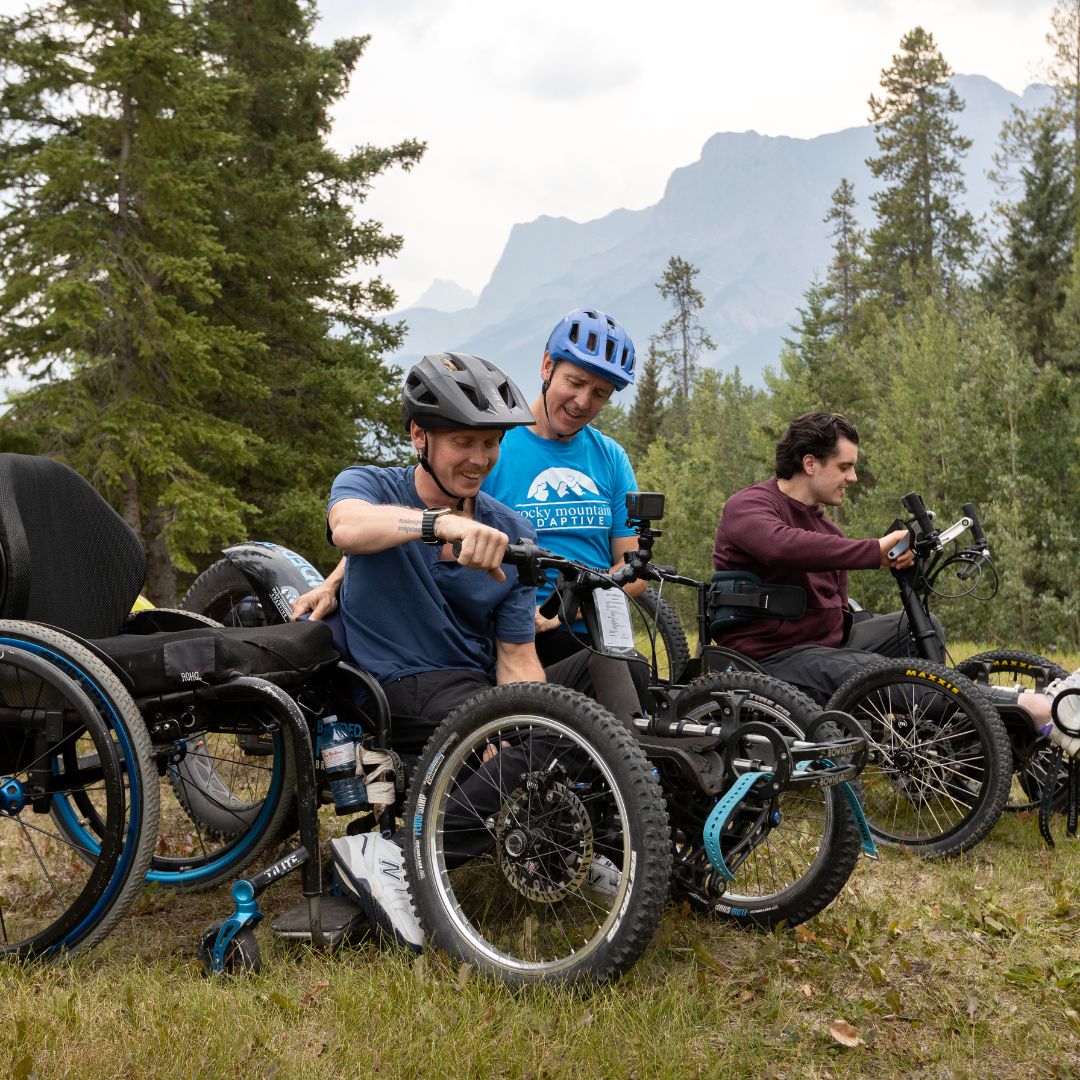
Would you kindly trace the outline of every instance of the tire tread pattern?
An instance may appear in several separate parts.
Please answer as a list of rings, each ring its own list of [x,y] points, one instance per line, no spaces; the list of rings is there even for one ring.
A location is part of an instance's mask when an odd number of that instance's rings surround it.
[[[639,866],[630,903],[610,939],[588,952],[582,964],[547,978],[497,967],[463,950],[443,914],[433,889],[417,886],[416,840],[408,839],[405,849],[410,894],[422,924],[440,948],[514,985],[549,981],[567,985],[593,987],[620,977],[637,961],[655,931],[667,899],[671,864],[670,833],[663,798],[657,781],[639,745],[627,729],[596,702],[573,690],[552,684],[518,683],[498,686],[478,694],[450,714],[430,738],[416,768],[407,798],[405,822],[414,822],[425,785],[425,775],[449,741],[455,743],[486,720],[519,714],[557,719],[591,742],[595,753],[601,745],[609,749],[607,765],[627,782],[622,794],[639,831]]]

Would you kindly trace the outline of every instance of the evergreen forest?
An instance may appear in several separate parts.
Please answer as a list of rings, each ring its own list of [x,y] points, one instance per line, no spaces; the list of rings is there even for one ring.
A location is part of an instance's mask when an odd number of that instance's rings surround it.
[[[364,198],[383,172],[416,166],[426,147],[417,137],[338,153],[328,143],[333,105],[345,94],[368,39],[314,44],[315,4],[306,0],[47,0],[0,22],[0,365],[29,379],[0,418],[0,450],[54,455],[87,476],[136,530],[149,557],[148,596],[167,606],[224,545],[248,536],[281,541],[325,567],[335,560],[324,538],[324,497],[344,464],[404,460],[397,400],[401,372],[389,361],[405,330],[387,317],[396,299],[378,269],[404,242],[364,215]],[[845,413],[861,433],[860,481],[836,516],[850,536],[881,535],[900,512],[899,496],[914,490],[948,524],[968,501],[978,505],[1001,581],[991,603],[965,599],[936,605],[953,637],[1046,650],[1080,648],[1080,593],[1075,545],[1080,526],[1080,0],[1057,0],[1047,32],[1044,79],[1055,93],[1049,107],[1013,116],[1001,132],[994,177],[1001,195],[993,221],[975,221],[963,208],[962,160],[969,147],[955,124],[964,104],[949,82],[952,70],[927,28],[905,33],[866,102],[876,135],[871,228],[857,227],[860,192],[840,175],[820,225],[832,239],[832,261],[820,280],[809,281],[789,338],[760,388],[709,364],[713,343],[694,314],[705,304],[691,264],[674,251],[655,279],[672,317],[655,333],[631,325],[639,354],[636,396],[626,407],[607,406],[599,423],[628,447],[641,487],[666,493],[668,510],[656,557],[695,577],[709,574],[712,533],[728,494],[771,474],[773,446],[791,417],[817,408]],[[897,606],[888,574],[854,577],[851,594],[877,611]]]

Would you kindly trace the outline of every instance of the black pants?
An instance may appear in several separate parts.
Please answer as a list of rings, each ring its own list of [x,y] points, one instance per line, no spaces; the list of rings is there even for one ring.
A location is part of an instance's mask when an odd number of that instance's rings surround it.
[[[842,647],[834,648],[811,644],[795,646],[758,661],[768,674],[796,686],[823,706],[842,683],[868,665],[887,657],[895,658],[916,655],[905,612],[894,612],[889,614],[865,617],[855,622]],[[937,618],[931,615],[931,621],[940,638],[944,643],[944,633]]]
[[[650,668],[645,659],[627,660],[588,652],[591,688],[582,691],[593,697],[605,708],[626,724],[633,715],[646,715],[650,706],[649,690]],[[537,635],[535,643],[538,657],[546,670],[563,661],[587,651],[580,635],[561,627]]]
[[[425,672],[403,678],[384,686],[392,719],[390,744],[402,757],[407,766],[416,762],[431,735],[448,713],[473,696],[491,687],[491,681],[479,671],[442,670]],[[595,699],[626,725],[631,726],[631,716],[642,713],[642,701],[647,699],[648,668],[643,662],[623,661],[579,649],[544,667],[548,682],[573,689]]]
[[[483,673],[477,671],[437,670],[410,675],[384,686],[392,719],[390,743],[408,765],[418,759],[430,737],[448,713],[473,696],[494,685]],[[595,685],[589,662],[589,654],[581,652],[544,668],[549,682],[577,690],[589,696],[595,696]]]

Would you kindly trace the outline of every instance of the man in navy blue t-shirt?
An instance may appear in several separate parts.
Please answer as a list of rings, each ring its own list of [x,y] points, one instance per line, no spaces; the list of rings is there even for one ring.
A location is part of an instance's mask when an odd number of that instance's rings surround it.
[[[394,718],[392,744],[406,759],[416,757],[444,716],[464,701],[492,685],[523,681],[555,681],[587,693],[592,689],[587,653],[542,668],[534,647],[534,589],[519,583],[516,568],[501,566],[506,543],[536,536],[524,519],[479,489],[498,458],[501,438],[507,429],[535,422],[519,389],[493,364],[471,355],[444,353],[426,357],[407,375],[402,414],[420,464],[406,468],[349,467],[334,480],[328,507],[328,537],[346,556],[322,589],[306,596],[318,616],[320,594],[339,591],[350,654],[379,679]],[[376,925],[402,944],[418,947],[422,937],[407,895],[401,847],[370,832],[332,840],[333,859],[344,884]],[[599,857],[592,862],[598,874],[607,869]]]

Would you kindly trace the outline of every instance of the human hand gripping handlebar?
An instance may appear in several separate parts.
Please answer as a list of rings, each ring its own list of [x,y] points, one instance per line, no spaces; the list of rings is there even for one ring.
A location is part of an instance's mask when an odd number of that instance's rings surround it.
[[[539,546],[531,540],[525,539],[507,545],[503,554],[502,563],[517,567],[519,581],[526,585],[539,586],[545,581],[545,570],[552,569],[558,571],[562,580],[541,607],[541,614],[549,618],[567,607],[560,603],[561,594],[574,590],[577,598],[594,588],[609,588],[628,580],[635,580],[632,576],[615,583],[613,575],[593,570],[585,565],[555,554]],[[462,545],[460,541],[454,541],[451,548],[455,556],[460,555]]]
[[[558,615],[566,625],[573,622],[585,596],[598,589],[618,588],[638,580],[671,581],[697,584],[689,579],[683,579],[671,568],[651,563],[651,553],[647,545],[626,555],[627,562],[614,572],[598,570],[540,547],[531,540],[521,540],[507,545],[502,559],[503,563],[517,567],[519,580],[526,585],[540,586],[545,580],[544,570],[552,569],[558,572],[560,579],[538,610],[545,619]],[[455,555],[460,554],[461,543],[457,540],[451,545]]]

